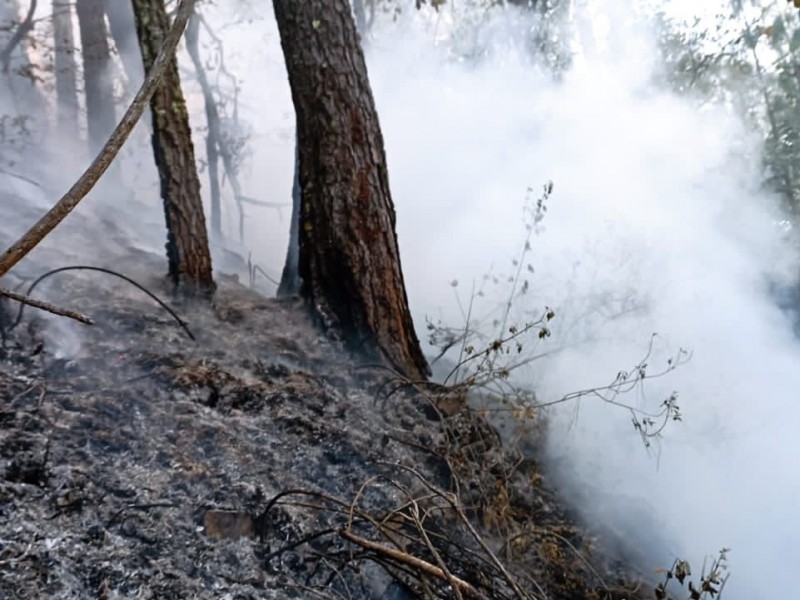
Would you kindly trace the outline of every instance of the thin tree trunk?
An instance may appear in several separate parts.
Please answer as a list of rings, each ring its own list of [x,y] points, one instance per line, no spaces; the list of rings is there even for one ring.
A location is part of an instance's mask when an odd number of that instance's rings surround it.
[[[126,0],[104,0],[104,11],[107,17],[111,35],[121,60],[126,77],[129,83],[135,83],[140,81],[144,74],[139,55],[133,11],[131,3]]]
[[[113,87],[110,67],[111,61],[102,0],[77,0],[76,5],[79,21],[83,61],[87,117],[88,141],[90,153],[95,154],[100,150],[116,124]]]
[[[187,291],[209,296],[214,289],[208,239],[187,109],[181,88],[177,62],[174,57],[167,66],[164,76],[151,101],[152,124],[153,128],[152,140],[156,164],[159,172],[168,233],[167,250],[170,276],[174,283]],[[133,0],[137,33],[145,69],[150,69],[170,26],[163,0]]]
[[[215,140],[216,157],[221,159],[225,174],[231,186],[238,211],[239,220],[238,225],[239,242],[244,244],[244,225],[245,221],[244,204],[248,199],[244,194],[239,179],[234,157],[231,148],[231,144],[224,140],[220,123],[218,106],[213,101],[213,95],[209,86],[207,98],[215,105],[213,109],[216,115],[216,130],[214,134]],[[222,42],[204,20],[201,14],[195,12],[198,25],[202,23],[215,42],[221,46]],[[220,67],[227,77],[233,77],[224,68]],[[236,103],[234,99],[234,116],[237,112]],[[187,44],[190,42],[187,34]]]
[[[402,374],[413,379],[425,377],[429,370],[419,345],[408,306],[395,231],[395,215],[389,187],[383,141],[362,52],[348,0],[273,0],[296,113],[299,149],[301,202],[299,230],[299,273],[302,280],[301,295],[310,301],[312,309],[325,328],[341,331],[352,348],[380,354]]]
[[[0,84],[0,102],[2,109],[10,116],[20,116],[31,121],[24,128],[34,135],[23,134],[31,144],[45,129],[37,126],[37,122],[46,109],[46,103],[39,86],[35,85],[35,75],[36,71],[29,54],[27,40],[36,23],[34,13],[37,3],[30,0],[6,0],[0,4],[0,21],[2,25],[0,33],[0,64],[2,68],[3,80]],[[25,16],[19,21],[22,6],[26,7]],[[16,151],[8,149],[12,153]]]
[[[64,139],[74,140],[78,139],[78,124],[79,114],[76,82],[77,68],[75,57],[75,44],[72,26],[72,3],[68,0],[52,0],[55,67],[56,90],[58,107],[57,112],[57,125],[60,136]]]
[[[199,30],[200,20],[198,15],[195,11],[187,26],[186,35],[187,49],[193,64],[203,95],[207,123],[206,150],[210,191],[211,208],[210,215],[212,239],[222,240],[221,210],[221,195],[219,175],[219,148],[221,139],[219,114],[210,84],[200,57],[199,46]]]

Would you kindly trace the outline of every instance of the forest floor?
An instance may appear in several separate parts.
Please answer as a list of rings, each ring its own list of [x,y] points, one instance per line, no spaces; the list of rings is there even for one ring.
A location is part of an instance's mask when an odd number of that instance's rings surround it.
[[[359,363],[337,343],[318,333],[299,301],[267,299],[230,279],[222,279],[213,305],[175,304],[196,339],[138,289],[98,273],[57,274],[33,294],[83,311],[97,321],[91,328],[26,309],[20,325],[7,332],[0,360],[0,598],[276,598],[348,598],[401,600],[415,598],[543,598],[571,600],[653,597],[650,585],[637,594],[635,578],[601,551],[597,539],[580,528],[553,490],[537,458],[503,446],[493,427],[458,401],[445,408],[430,392],[404,385],[385,369]],[[168,299],[165,283],[151,274],[164,268],[156,256],[140,256],[116,267]],[[15,319],[17,306],[5,306],[5,329]]]

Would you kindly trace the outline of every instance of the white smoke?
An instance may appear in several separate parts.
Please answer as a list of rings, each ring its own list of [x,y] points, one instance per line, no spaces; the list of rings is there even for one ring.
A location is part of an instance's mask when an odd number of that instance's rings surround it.
[[[675,555],[688,559],[698,570],[704,556],[730,545],[733,576],[726,589],[727,599],[793,598],[792,566],[800,557],[800,531],[793,513],[800,493],[800,472],[794,464],[795,430],[800,419],[800,352],[789,320],[768,296],[768,282],[787,282],[797,269],[797,255],[780,228],[775,199],[759,191],[759,146],[751,131],[724,106],[699,106],[655,88],[650,81],[657,61],[652,33],[631,21],[629,4],[611,1],[584,6],[586,15],[575,15],[575,62],[558,83],[531,62],[525,40],[534,23],[514,10],[496,12],[490,19],[467,11],[470,2],[447,3],[440,14],[405,11],[398,22],[380,18],[366,48],[369,70],[385,137],[406,282],[416,322],[423,337],[425,315],[461,324],[450,281],[457,280],[462,298],[489,273],[508,273],[523,241],[522,211],[527,189],[555,182],[542,232],[532,239],[530,292],[517,311],[555,309],[552,338],[539,343],[541,350],[566,347],[525,372],[543,402],[581,388],[605,384],[641,359],[657,331],[650,367],[655,371],[681,346],[692,350],[692,360],[664,378],[653,380],[626,401],[651,409],[677,389],[684,422],[669,424],[658,447],[646,453],[625,412],[587,397],[555,414],[548,452],[561,471],[563,490],[590,518],[620,531],[652,568],[669,566]],[[219,3],[204,9],[226,46],[227,67],[240,79],[240,115],[252,129],[250,170],[243,179],[246,194],[267,201],[290,203],[293,161],[293,115],[277,32],[267,9],[233,13]],[[251,206],[242,248],[273,276],[281,272],[288,235],[288,214]],[[197,151],[202,156],[203,117],[196,86],[186,77]],[[151,167],[141,191],[157,212],[159,204]],[[486,310],[505,302],[507,288],[487,287]],[[224,227],[235,238],[237,213],[228,195]],[[192,69],[184,55],[184,75]],[[149,164],[146,152],[135,159]]]
[[[564,490],[592,520],[615,527],[653,567],[668,567],[676,556],[688,559],[699,572],[704,556],[729,546],[733,576],[726,589],[727,598],[793,598],[790,565],[799,558],[800,528],[794,525],[800,474],[792,458],[800,409],[795,400],[800,380],[800,353],[790,322],[768,295],[768,281],[788,281],[797,269],[797,256],[780,229],[776,199],[759,191],[759,146],[751,131],[723,106],[699,107],[651,85],[656,55],[649,31],[625,22],[626,6],[605,3],[604,40],[582,53],[560,83],[554,83],[528,62],[524,47],[507,43],[526,22],[505,12],[483,28],[483,44],[492,50],[479,63],[462,64],[447,59],[446,41],[436,46],[431,28],[411,17],[374,37],[368,50],[370,73],[385,134],[406,280],[418,328],[426,315],[443,314],[452,325],[462,322],[449,282],[457,278],[465,295],[492,267],[508,273],[525,236],[521,221],[524,191],[552,179],[556,188],[529,258],[535,269],[526,308],[553,307],[557,316],[544,349],[566,343],[572,346],[533,365],[528,375],[541,401],[556,399],[569,392],[610,382],[619,370],[638,364],[657,331],[650,370],[657,370],[682,346],[692,350],[692,360],[664,378],[651,381],[625,401],[652,410],[677,389],[684,422],[669,424],[659,445],[646,453],[626,413],[589,397],[556,413],[549,451],[563,472]]]
[[[624,401],[651,410],[677,389],[684,422],[668,425],[659,444],[646,453],[627,413],[588,397],[555,414],[548,452],[559,469],[564,493],[594,522],[608,525],[626,539],[648,567],[668,567],[676,556],[689,560],[698,572],[704,558],[729,545],[733,576],[726,589],[728,599],[791,598],[791,565],[799,556],[800,531],[793,524],[800,477],[791,457],[800,409],[794,399],[800,384],[800,355],[789,318],[778,310],[768,293],[769,282],[786,283],[796,273],[797,257],[780,226],[776,199],[759,191],[759,141],[726,107],[697,105],[655,88],[652,82],[657,60],[652,32],[633,19],[626,3],[606,2],[585,6],[586,14],[574,16],[576,62],[559,83],[532,63],[524,40],[534,23],[516,11],[498,11],[489,19],[468,12],[469,3],[447,3],[440,14],[406,11],[397,22],[380,18],[367,45],[368,68],[385,136],[406,284],[420,336],[427,316],[462,324],[450,282],[458,279],[463,301],[487,272],[509,273],[523,243],[522,209],[529,186],[535,195],[549,179],[556,184],[540,234],[534,237],[529,259],[535,269],[526,302],[517,304],[517,315],[551,306],[556,311],[552,336],[536,349],[566,348],[524,372],[543,402],[586,387],[605,384],[643,358],[656,332],[649,370],[656,371],[682,346],[692,351],[692,360],[664,378],[652,380]],[[256,133],[252,187],[289,202],[293,145],[291,108],[274,23],[257,23],[263,51],[242,61],[243,100]],[[255,258],[275,273],[281,269],[288,228],[271,214],[252,214],[247,228]],[[482,306],[488,311],[504,303],[508,288],[488,286]]]

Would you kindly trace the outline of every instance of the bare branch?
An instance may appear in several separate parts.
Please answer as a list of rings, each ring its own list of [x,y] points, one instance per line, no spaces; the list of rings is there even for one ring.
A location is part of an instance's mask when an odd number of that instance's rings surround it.
[[[338,532],[342,537],[366,549],[388,557],[392,559],[411,566],[440,579],[452,584],[460,591],[474,598],[480,598],[481,596],[475,588],[468,582],[451,574],[449,578],[445,572],[439,567],[417,557],[404,552],[370,540],[357,535],[346,529],[343,529]]]
[[[37,0],[31,0],[28,12],[24,20],[19,25],[13,36],[9,40],[4,48],[0,52],[0,64],[2,64],[2,73],[8,73],[11,59],[11,55],[15,49],[29,32],[33,29],[34,23],[34,16],[37,6]]]
[[[33,299],[27,296],[0,287],[0,295],[4,296],[21,303],[27,305],[61,316],[67,317],[88,325],[94,324],[94,321],[81,313],[68,309],[64,309],[43,301]]]
[[[255,198],[249,196],[239,195],[238,198],[241,202],[263,207],[268,208],[274,208],[279,210],[290,205],[287,203],[270,201],[266,201]]]
[[[38,182],[31,178],[21,174],[10,171],[0,168],[0,174],[2,174],[24,181],[41,189],[42,187]]]
[[[195,0],[181,0],[173,24],[151,69],[125,114],[94,161],[56,205],[4,253],[0,257],[0,276],[4,275],[25,256],[72,211],[94,186],[115,158],[144,111],[174,53],[193,8]]]

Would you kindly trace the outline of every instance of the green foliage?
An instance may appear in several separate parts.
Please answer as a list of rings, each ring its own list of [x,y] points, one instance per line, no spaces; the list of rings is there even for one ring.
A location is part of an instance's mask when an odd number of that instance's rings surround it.
[[[733,0],[727,10],[721,10],[713,23],[697,21],[687,23],[670,21],[661,13],[659,20],[660,44],[663,60],[662,82],[678,92],[692,96],[703,102],[721,102],[735,107],[763,137],[763,181],[765,188],[780,194],[789,213],[796,218],[800,213],[800,108],[797,100],[800,93],[800,14],[779,1]]]
[[[394,20],[411,7],[424,11],[430,11],[431,17],[437,22],[436,33],[438,39],[447,39],[449,52],[454,60],[475,62],[491,55],[493,44],[487,43],[486,32],[490,29],[495,18],[501,15],[522,22],[525,26],[517,29],[525,32],[520,39],[505,39],[505,43],[519,44],[533,63],[541,65],[556,77],[568,69],[572,61],[572,52],[569,46],[570,34],[570,0],[462,0],[455,2],[451,0],[386,0],[362,0],[361,8],[364,12],[366,22],[371,25],[376,14],[386,16]],[[444,21],[449,23],[444,32]]]

